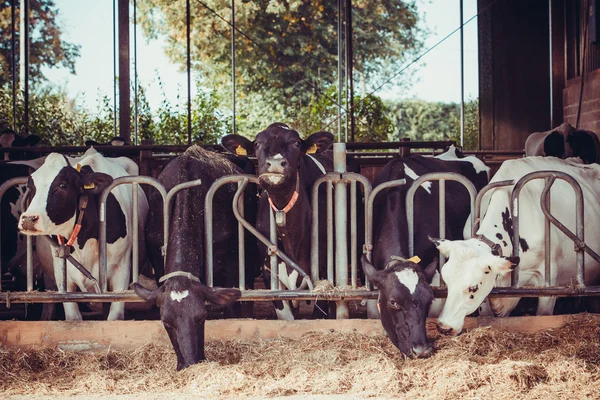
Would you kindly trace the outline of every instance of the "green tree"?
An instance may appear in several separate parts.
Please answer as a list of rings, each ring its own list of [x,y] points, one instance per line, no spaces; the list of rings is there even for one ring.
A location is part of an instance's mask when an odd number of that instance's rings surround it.
[[[30,0],[30,61],[29,68],[31,82],[39,82],[45,79],[41,67],[52,68],[64,67],[75,73],[75,61],[79,54],[80,46],[69,42],[64,39],[61,27],[57,25],[58,17],[58,11],[53,0]],[[11,80],[12,61],[11,40],[11,0],[0,0],[0,86],[5,84]],[[16,1],[17,6],[16,15],[16,72],[19,76],[19,47],[21,38],[19,21],[20,15],[20,2]]]
[[[252,135],[275,119],[288,121],[298,118],[300,108],[307,106],[320,90],[314,88],[327,88],[335,84],[337,72],[337,7],[335,1],[315,0],[258,0],[236,2],[236,27],[249,36],[237,35],[236,44],[238,107],[242,114],[238,125],[240,132]],[[381,2],[354,0],[353,5],[355,67],[356,75],[368,80],[397,70],[398,65],[405,61],[421,48],[423,31],[417,26],[418,19],[414,0],[390,0]],[[231,84],[230,26],[211,12],[208,7],[228,21],[231,15],[230,0],[204,0],[193,8],[191,28],[192,66],[203,77],[205,85],[229,92]],[[148,38],[164,37],[168,40],[167,55],[175,62],[184,67],[186,50],[185,1],[161,0],[138,1],[138,17]],[[268,119],[262,119],[266,109],[270,112]]]

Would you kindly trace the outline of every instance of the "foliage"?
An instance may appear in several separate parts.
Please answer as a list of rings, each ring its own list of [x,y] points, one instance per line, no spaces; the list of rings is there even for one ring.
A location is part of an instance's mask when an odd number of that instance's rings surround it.
[[[114,111],[112,99],[107,96],[99,97],[95,112],[88,111],[86,106],[78,107],[68,98],[64,89],[47,87],[30,95],[30,127],[29,131],[40,136],[45,145],[82,145],[85,140],[92,139],[103,143],[114,137]],[[155,115],[151,112],[144,89],[141,85],[138,89],[138,129],[141,139],[150,139],[156,144],[187,144],[187,105],[178,103],[172,105],[165,97]],[[217,143],[220,137],[231,131],[230,124],[218,110],[219,100],[215,94],[200,92],[192,101],[192,141],[196,143]],[[12,125],[12,94],[8,85],[0,86],[0,128]],[[19,94],[17,101],[17,132],[24,132],[23,115],[23,97]],[[133,135],[134,113],[132,108],[131,113],[131,131]]]
[[[337,40],[337,5],[335,1],[272,0],[236,1],[235,26],[241,33],[236,34],[236,48],[237,108],[242,111],[238,126],[241,133],[251,136],[274,120],[290,121],[299,118],[299,110],[308,105],[325,88],[332,86],[337,80],[338,45]],[[392,72],[421,49],[423,31],[418,25],[417,7],[414,0],[392,0],[381,2],[353,0],[354,66],[356,75],[369,82],[374,82]],[[205,83],[220,93],[229,92],[231,88],[231,28],[227,22],[231,15],[231,2],[223,0],[201,0],[193,9],[191,17],[191,55],[193,68],[199,72]],[[147,38],[164,37],[168,43],[166,53],[173,62],[185,67],[186,47],[185,2],[166,0],[138,0],[138,19]],[[265,115],[265,111],[274,111],[274,115]]]
[[[387,141],[389,136],[393,131],[393,125],[392,121],[388,116],[388,109],[380,98],[371,94],[363,98],[360,96],[354,96],[355,136],[355,141],[362,142],[378,142]],[[336,99],[336,87],[331,87],[325,92],[325,96],[314,96],[308,107],[302,110],[297,120],[291,124],[301,132],[308,134],[323,130],[337,132],[337,119],[338,107],[334,99]],[[350,141],[350,133],[348,133],[348,141]],[[342,122],[345,123],[345,117]]]
[[[422,100],[404,100],[397,102],[387,102],[386,105],[390,108],[394,129],[391,139],[396,142],[402,138],[409,138],[414,141],[454,140],[460,144],[460,103],[427,102]],[[465,103],[465,124],[464,149],[469,150],[477,150],[479,145],[479,127],[478,100],[473,100]]]
[[[66,41],[63,36],[62,29],[57,25],[58,11],[53,0],[29,0],[31,13],[30,18],[30,81],[35,83],[45,80],[41,67],[52,68],[64,67],[75,73],[75,60],[79,55],[80,46]],[[11,73],[12,56],[11,41],[11,19],[11,0],[0,0],[0,86],[12,80]],[[19,23],[21,2],[16,1],[16,22],[15,26],[16,40],[16,71],[18,80],[19,68],[20,25]]]

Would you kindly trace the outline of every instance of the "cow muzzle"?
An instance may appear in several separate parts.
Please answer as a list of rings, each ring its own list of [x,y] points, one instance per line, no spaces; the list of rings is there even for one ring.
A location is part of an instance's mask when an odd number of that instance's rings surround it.
[[[416,346],[411,349],[411,355],[415,358],[427,358],[431,356],[433,352],[433,348],[429,343],[423,346]]]
[[[447,335],[454,336],[459,334],[460,332],[438,320],[436,323],[437,330],[441,333],[445,335]]]
[[[40,214],[25,214],[25,213],[21,215],[18,226],[19,230],[25,234],[29,234],[34,233],[39,231],[38,226],[37,226],[40,219]]]

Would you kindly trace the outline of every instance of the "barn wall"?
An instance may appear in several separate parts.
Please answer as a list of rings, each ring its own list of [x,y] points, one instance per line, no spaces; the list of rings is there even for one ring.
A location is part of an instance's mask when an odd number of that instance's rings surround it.
[[[585,76],[582,107],[581,112],[579,128],[596,132],[600,132],[600,70],[595,70]],[[581,78],[575,78],[568,81],[565,90],[563,91],[564,113],[564,121],[576,126],[577,112],[581,86]]]
[[[550,75],[548,2],[536,0],[504,1],[478,0],[479,15],[478,22],[479,56],[480,107],[480,147],[485,150],[522,150],[527,136],[532,132],[549,130],[551,121],[550,102]]]

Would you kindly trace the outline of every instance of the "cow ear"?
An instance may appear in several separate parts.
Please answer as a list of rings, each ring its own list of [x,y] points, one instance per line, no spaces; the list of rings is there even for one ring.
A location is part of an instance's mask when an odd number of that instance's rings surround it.
[[[318,132],[312,134],[306,139],[302,141],[302,152],[307,154],[311,154],[323,152],[331,147],[334,139],[333,134],[329,132]]]
[[[239,156],[254,156],[254,146],[253,142],[242,136],[234,134],[224,136],[221,140],[221,145],[228,151]]]
[[[565,145],[563,136],[557,131],[553,131],[546,136],[544,140],[544,156],[552,156],[560,158],[564,158],[565,154]],[[571,136],[569,133],[569,137]]]
[[[110,175],[103,173],[97,172],[93,172],[89,166],[85,166],[81,168],[80,175],[80,186],[82,191],[87,194],[94,195],[100,194],[102,191],[112,183],[114,179]]]
[[[493,271],[497,274],[503,275],[515,269],[517,265],[521,262],[519,257],[494,257],[495,261],[491,263],[491,267]]]
[[[366,255],[363,255],[361,259],[363,270],[368,280],[374,283],[375,285],[380,286],[381,282],[381,276],[380,271],[376,270],[376,269],[372,263],[367,259]]]
[[[39,136],[34,134],[30,134],[30,135],[23,139],[22,140],[22,147],[31,147],[35,146],[40,142],[40,138]]]
[[[208,288],[207,286],[205,294],[205,300],[211,303],[216,305],[220,305],[224,306],[234,302],[241,297],[241,293],[239,289],[219,288]]]
[[[423,273],[427,281],[427,282],[431,282],[437,270],[438,261],[439,261],[437,257],[435,257],[433,261],[423,270]]]
[[[436,246],[440,253],[447,257],[449,257],[452,247],[452,241],[449,240],[433,238],[429,236],[429,240]]]
[[[141,298],[148,302],[153,304],[157,304],[157,299],[158,295],[160,292],[162,287],[155,290],[150,290],[146,288],[138,283],[133,283],[132,286],[135,293]]]

